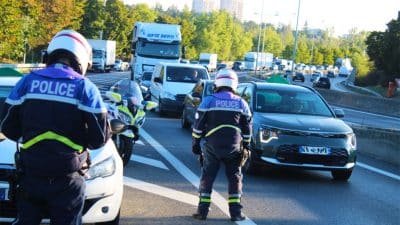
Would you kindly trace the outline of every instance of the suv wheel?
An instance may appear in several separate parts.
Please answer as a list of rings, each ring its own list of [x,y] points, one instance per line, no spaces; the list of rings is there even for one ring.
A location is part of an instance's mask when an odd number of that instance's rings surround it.
[[[160,116],[164,116],[165,114],[164,109],[163,111],[162,104],[160,98],[159,99],[158,109]]]
[[[331,171],[332,176],[334,180],[343,181],[347,181],[350,177],[352,173],[352,169],[348,170],[335,170]]]

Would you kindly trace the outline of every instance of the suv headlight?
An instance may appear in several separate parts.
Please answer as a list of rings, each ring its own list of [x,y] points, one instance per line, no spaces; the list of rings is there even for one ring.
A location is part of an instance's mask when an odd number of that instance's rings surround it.
[[[274,139],[278,139],[278,132],[277,130],[266,127],[262,127],[258,129],[260,130],[259,131],[260,141],[263,143],[268,143],[272,140]]]
[[[165,98],[168,99],[176,101],[174,100],[176,100],[176,96],[173,94],[169,92],[165,91],[161,92],[161,98]]]
[[[94,179],[98,177],[105,177],[110,176],[114,174],[116,169],[116,165],[115,161],[113,157],[110,157],[90,167],[88,171],[87,171],[85,175],[85,179],[88,180]]]
[[[347,134],[347,140],[348,144],[352,147],[350,148],[356,149],[356,135],[353,133],[349,133],[351,134]]]

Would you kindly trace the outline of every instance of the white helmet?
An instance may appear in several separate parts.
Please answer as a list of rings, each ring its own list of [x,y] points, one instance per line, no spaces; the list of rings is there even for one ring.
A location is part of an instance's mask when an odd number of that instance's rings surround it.
[[[75,31],[71,30],[62,30],[55,35],[49,44],[47,51],[48,57],[51,58],[52,53],[58,50],[65,50],[73,54],[75,59],[77,62],[79,68],[77,68],[79,73],[83,75],[86,73],[87,69],[91,67],[92,63],[92,50],[91,46],[85,38],[79,33]]]
[[[236,90],[238,83],[238,78],[237,73],[230,69],[222,69],[220,70],[219,70],[215,78],[215,84],[216,88],[223,87],[230,87],[234,91]]]

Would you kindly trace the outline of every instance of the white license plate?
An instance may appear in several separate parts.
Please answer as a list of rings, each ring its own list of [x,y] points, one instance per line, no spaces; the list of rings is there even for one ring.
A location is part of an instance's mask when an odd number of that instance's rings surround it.
[[[331,149],[326,147],[318,147],[304,146],[300,146],[299,151],[299,152],[304,154],[321,155],[329,155],[331,153]]]
[[[0,200],[9,200],[8,197],[9,186],[8,183],[2,182],[0,182]]]

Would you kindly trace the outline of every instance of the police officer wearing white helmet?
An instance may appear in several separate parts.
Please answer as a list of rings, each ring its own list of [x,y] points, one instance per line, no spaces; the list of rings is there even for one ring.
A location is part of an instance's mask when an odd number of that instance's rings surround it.
[[[110,137],[111,132],[107,118],[107,110],[97,87],[84,76],[92,60],[92,50],[90,45],[82,35],[72,30],[64,30],[55,34],[48,47],[46,60],[47,68],[33,71],[20,80],[7,98],[1,118],[1,130],[8,139],[21,142],[20,155],[16,157],[19,179],[19,185],[17,191],[17,202],[18,214],[16,219],[12,224],[21,225],[32,224],[40,224],[42,217],[48,214],[51,224],[64,225],[77,225],[82,223],[82,212],[84,200],[85,184],[83,174],[89,163],[87,149],[96,149],[104,145]]]
[[[238,84],[238,79],[237,75],[233,70],[227,69],[222,69],[217,74],[215,80],[215,93],[211,96],[204,98],[199,106],[195,115],[195,122],[193,127],[192,140],[192,152],[197,155],[203,155],[204,157],[200,181],[199,194],[199,202],[197,211],[193,216],[195,219],[206,220],[209,211],[210,203],[212,202],[211,195],[213,184],[218,172],[221,161],[225,166],[225,173],[227,177],[229,185],[228,189],[229,195],[228,203],[231,220],[236,221],[244,220],[245,216],[242,213],[241,197],[242,193],[242,183],[241,162],[243,155],[243,149],[249,149],[251,137],[251,123],[252,125],[251,113],[248,104],[241,98],[234,94]],[[203,138],[205,142],[202,150],[200,142]]]

